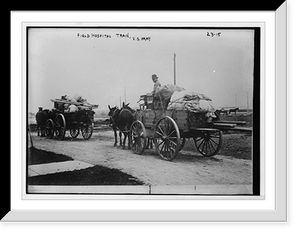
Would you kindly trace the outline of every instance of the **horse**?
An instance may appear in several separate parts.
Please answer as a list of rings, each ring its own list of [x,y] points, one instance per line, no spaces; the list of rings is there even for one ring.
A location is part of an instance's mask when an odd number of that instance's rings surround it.
[[[233,109],[229,109],[229,114],[234,112],[236,116],[236,112],[239,111],[239,108],[235,108]]]
[[[223,108],[221,109],[219,109],[215,111],[216,116],[219,117],[222,115],[220,114],[225,114],[227,116],[228,115],[228,111]]]
[[[129,102],[126,106],[124,102],[123,103],[123,107],[120,109],[116,106],[112,108],[108,104],[109,111],[108,115],[110,118],[110,122],[112,127],[114,131],[115,141],[114,146],[118,145],[117,144],[117,130],[119,131],[120,145],[121,146],[125,149],[125,147],[126,139],[129,134],[130,128],[132,124],[135,120],[136,119],[135,115],[135,111],[131,108],[129,106]],[[128,138],[128,148],[130,148],[130,138]],[[122,134],[124,135],[124,139],[122,143],[122,140]]]

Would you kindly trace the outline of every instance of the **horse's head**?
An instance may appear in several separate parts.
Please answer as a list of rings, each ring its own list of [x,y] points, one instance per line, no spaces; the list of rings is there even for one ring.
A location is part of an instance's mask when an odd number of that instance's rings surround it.
[[[115,117],[120,113],[120,109],[116,106],[112,108],[111,109],[110,105],[108,105],[109,111],[108,115],[110,118],[114,118]]]
[[[130,103],[126,104],[124,103],[126,102],[123,102],[123,106],[121,110],[129,110],[133,115],[136,111],[130,107],[129,106]]]
[[[130,103],[125,104],[125,102],[122,103],[123,109],[125,107],[129,107],[129,105]]]

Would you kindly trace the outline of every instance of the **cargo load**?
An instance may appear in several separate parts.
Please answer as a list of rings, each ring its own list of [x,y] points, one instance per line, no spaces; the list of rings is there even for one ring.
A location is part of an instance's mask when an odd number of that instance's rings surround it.
[[[161,99],[162,100],[169,99],[173,94],[173,93],[177,91],[178,92],[185,90],[185,89],[175,85],[169,84],[161,86],[161,88],[159,88],[159,90],[155,92],[155,96],[153,97]]]
[[[71,97],[70,97],[67,95],[61,96],[61,99],[50,99],[51,101],[55,103],[55,108],[62,111],[67,112],[75,112],[79,110],[91,110],[99,107],[96,105],[88,103],[86,99],[83,99],[81,95],[77,94],[75,96]]]
[[[170,110],[187,110],[191,112],[197,112],[205,110],[205,111],[209,111],[214,112],[215,110],[212,105],[211,102],[212,100],[203,94],[198,93],[185,90],[181,91],[175,91],[172,96],[168,105],[167,109]]]

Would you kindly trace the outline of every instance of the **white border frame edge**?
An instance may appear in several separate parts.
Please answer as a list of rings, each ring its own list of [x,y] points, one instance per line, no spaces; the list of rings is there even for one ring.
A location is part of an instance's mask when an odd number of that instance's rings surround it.
[[[276,53],[276,76],[275,80],[276,84],[276,120],[275,124],[276,136],[276,161],[275,206],[275,210],[249,210],[245,211],[237,210],[181,210],[95,210],[64,210],[60,211],[54,210],[12,210],[1,220],[5,222],[29,221],[74,222],[167,222],[242,222],[246,221],[257,222],[269,221],[276,222],[283,222],[287,220],[287,130],[286,126],[287,122],[286,114],[287,106],[287,59],[286,55],[287,5],[285,1],[277,10],[275,16],[276,43],[275,47]]]

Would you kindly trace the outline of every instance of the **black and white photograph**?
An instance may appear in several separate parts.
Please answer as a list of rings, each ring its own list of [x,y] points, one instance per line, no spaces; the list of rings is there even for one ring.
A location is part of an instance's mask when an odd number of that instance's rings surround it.
[[[216,27],[140,27],[96,26],[90,27],[42,26],[26,27],[26,34],[27,144],[26,164],[27,168],[26,194],[78,194],[189,195],[227,195],[231,196],[244,195],[261,195],[260,174],[260,88],[261,36],[259,27]]]
[[[30,223],[29,232],[41,230],[51,233],[65,229],[79,233],[106,228],[111,233],[113,227],[124,234],[123,224],[131,234],[140,229],[153,233],[164,230],[181,232],[196,229],[219,232],[225,229],[251,233],[261,231],[263,224],[277,224],[276,229],[291,227],[295,206],[297,187],[290,187],[298,181],[292,172],[297,172],[297,158],[292,157],[297,147],[289,136],[297,133],[297,109],[292,108],[297,99],[297,88],[289,78],[297,63],[290,64],[288,39],[297,45],[297,30],[292,30],[289,10],[297,11],[290,1],[281,0],[269,3],[267,7],[262,5],[227,3],[223,5],[215,4],[210,8],[187,10],[96,10],[32,10],[12,10],[9,15],[10,53],[10,114],[2,124],[10,127],[10,158],[3,157],[4,183],[2,187],[5,196],[1,216],[2,227],[21,229],[20,224]],[[157,224],[157,230],[143,228],[144,223],[152,228]],[[45,229],[44,222],[51,222],[51,228]],[[251,227],[244,229],[250,221]]]

